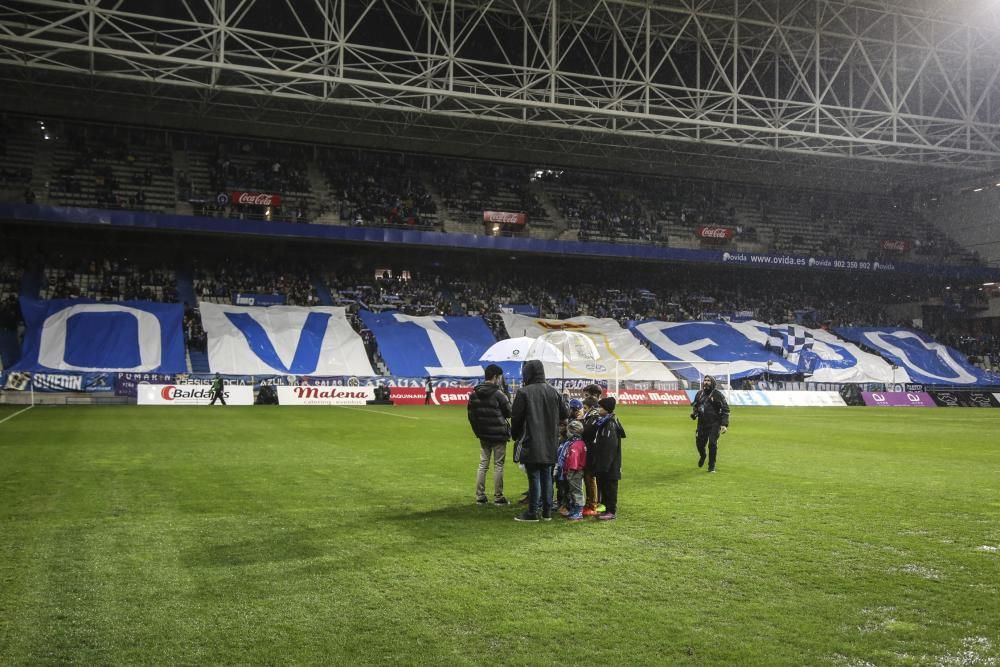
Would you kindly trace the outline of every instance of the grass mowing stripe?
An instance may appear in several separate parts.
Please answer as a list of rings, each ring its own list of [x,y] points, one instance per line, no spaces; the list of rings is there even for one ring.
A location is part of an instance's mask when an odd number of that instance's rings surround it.
[[[802,665],[993,664],[1000,660],[1000,504],[995,487],[1000,465],[1000,411],[734,408],[732,429],[721,440],[718,474],[698,470],[687,408],[620,408],[626,431],[619,520],[611,522],[521,524],[512,521],[519,508],[474,505],[474,483],[480,450],[462,408],[398,406],[390,412],[418,420],[386,420],[364,408],[347,412],[313,407],[148,408],[74,407],[46,409],[45,419],[16,420],[5,426],[0,481],[0,653],[12,664],[71,662],[101,664],[163,663],[546,664],[558,663]],[[525,488],[524,476],[507,458],[506,493],[513,499]]]
[[[0,419],[0,424],[12,419],[17,416],[31,409],[34,405],[30,405],[2,419]]]
[[[350,406],[340,405],[342,406],[335,406],[342,409],[355,410],[392,416],[405,419],[417,420],[421,419],[418,417],[399,414],[383,410],[358,406]]]

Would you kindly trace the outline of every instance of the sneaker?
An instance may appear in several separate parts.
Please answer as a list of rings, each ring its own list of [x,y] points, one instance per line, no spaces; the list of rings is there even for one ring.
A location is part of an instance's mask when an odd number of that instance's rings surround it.
[[[564,517],[570,514],[571,512],[568,507],[564,506],[560,506],[558,509],[558,513]]]
[[[550,521],[552,518],[551,510],[543,510],[541,517],[541,519],[546,521]]]
[[[577,512],[572,512],[566,515],[566,519],[569,521],[580,521],[584,519],[583,512],[581,511],[575,511]]]
[[[699,457],[698,462],[698,466],[699,468],[703,467],[706,459],[706,454],[701,454]]]
[[[593,516],[597,516],[599,513],[593,508],[588,507],[583,509],[581,514],[585,517]]]
[[[480,505],[484,505],[488,503],[488,499],[484,496],[481,496],[476,498],[476,503]]]
[[[502,506],[510,505],[510,504],[509,500],[502,496],[498,498],[497,498],[493,501],[495,505]]]
[[[606,512],[606,507],[604,504],[598,503],[595,508],[596,513],[600,514]]]
[[[710,467],[708,470],[709,473],[715,473],[716,471],[715,467]]]
[[[519,499],[518,504],[521,505],[527,505],[529,502],[529,495],[530,494],[526,493]]]
[[[538,516],[530,512],[526,511],[521,514],[514,517],[514,521],[525,522],[538,522],[539,520]]]
[[[597,519],[601,521],[608,521],[616,519],[616,514],[609,512],[605,512],[598,515]]]

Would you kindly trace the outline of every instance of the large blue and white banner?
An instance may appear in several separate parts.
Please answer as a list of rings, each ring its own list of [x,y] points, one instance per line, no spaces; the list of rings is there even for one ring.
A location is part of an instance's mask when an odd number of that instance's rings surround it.
[[[862,350],[855,345],[821,329],[810,329],[797,324],[770,325],[756,321],[730,323],[731,327],[739,331],[749,339],[779,354],[811,383],[889,383],[910,381],[905,369],[894,369],[882,358]]]
[[[501,313],[508,332],[513,336],[526,336],[532,338],[546,337],[564,359],[556,362],[543,360],[546,376],[550,378],[583,378],[595,380],[625,380],[676,383],[677,377],[660,363],[655,355],[643,346],[639,340],[612,318],[597,318],[589,316],[580,316],[563,320],[552,320],[507,313]],[[573,345],[571,341],[566,345],[567,349],[563,351],[558,332],[570,332],[584,335],[592,341],[598,353],[597,360],[592,360],[573,354]]]
[[[360,313],[363,322],[374,334],[381,354],[392,374],[399,376],[482,376],[483,368],[489,363],[478,360],[496,340],[485,322],[480,317],[448,316],[412,316],[395,312],[373,313],[362,309]]]
[[[299,307],[289,306],[249,307],[202,302],[199,306],[204,330],[207,334],[209,365],[212,371],[227,374],[347,375],[370,376],[374,374],[363,343],[348,321],[344,307]]]
[[[630,329],[641,339],[647,341],[653,354],[659,359],[671,362],[675,372],[689,380],[698,380],[704,373],[724,377],[728,375],[731,380],[757,376],[767,373],[774,375],[791,375],[797,373],[797,368],[782,356],[765,348],[763,340],[758,340],[753,327],[747,327],[746,323],[732,324],[720,320],[710,321],[666,322],[652,320],[630,323]],[[685,367],[683,362],[695,362],[690,366]]]
[[[906,371],[911,381],[934,385],[953,385],[992,384],[997,380],[992,375],[969,364],[962,353],[937,342],[930,336],[922,332],[900,328],[872,327],[839,327],[836,332],[848,340],[877,350],[880,354]]]
[[[103,371],[172,373],[184,371],[186,367],[182,326],[183,305],[135,301],[121,302],[84,302],[66,299],[42,300],[21,297],[20,302],[26,325],[26,331],[21,359],[10,370],[51,372],[58,371],[98,372]]]

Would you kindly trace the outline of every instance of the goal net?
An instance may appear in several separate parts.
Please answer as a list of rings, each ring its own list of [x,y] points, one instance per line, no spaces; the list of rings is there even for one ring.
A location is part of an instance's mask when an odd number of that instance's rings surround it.
[[[609,390],[616,393],[622,390],[674,390],[699,389],[704,375],[712,375],[716,380],[718,388],[727,390],[732,388],[731,381],[731,370],[732,362],[718,362],[674,360],[670,361],[658,360],[626,360],[616,359],[612,376],[609,380]],[[655,376],[661,379],[636,379],[649,376]]]

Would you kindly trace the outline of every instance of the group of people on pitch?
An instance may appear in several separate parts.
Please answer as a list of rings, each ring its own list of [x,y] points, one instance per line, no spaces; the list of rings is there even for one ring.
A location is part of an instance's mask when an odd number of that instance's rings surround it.
[[[502,369],[494,364],[485,368],[485,381],[475,387],[468,401],[468,418],[481,447],[476,484],[476,503],[483,505],[489,502],[486,492],[486,477],[492,458],[494,469],[494,505],[510,505],[503,491],[507,442],[514,440],[513,460],[523,468],[528,478],[529,487],[522,502],[528,507],[514,520],[528,522],[552,519],[554,509],[568,520],[576,522],[592,515],[601,521],[615,520],[618,509],[618,490],[622,464],[621,441],[627,435],[615,412],[615,397],[602,397],[603,389],[595,383],[584,387],[582,399],[567,400],[545,380],[542,361],[533,360],[525,363],[522,370],[523,384],[511,402],[507,394]],[[708,461],[708,472],[715,473],[719,436],[729,428],[729,405],[713,378],[706,375],[692,403],[691,418],[697,421],[696,442],[699,468]]]

